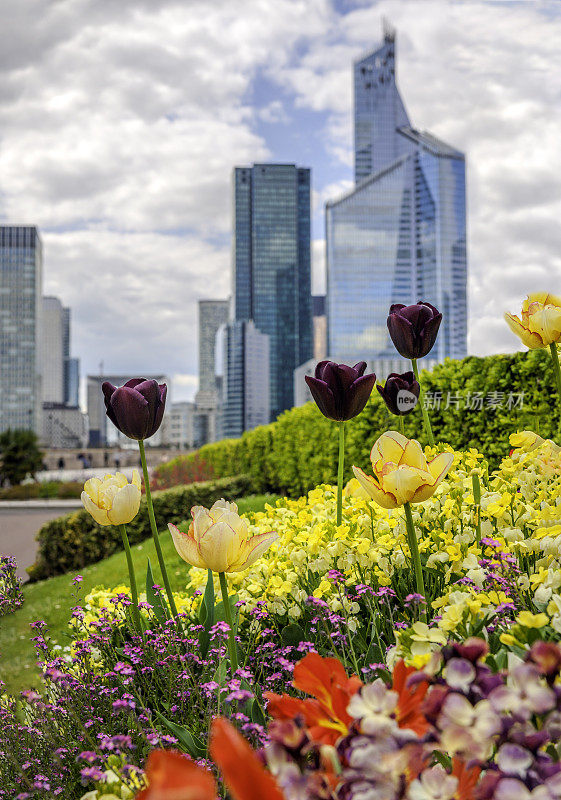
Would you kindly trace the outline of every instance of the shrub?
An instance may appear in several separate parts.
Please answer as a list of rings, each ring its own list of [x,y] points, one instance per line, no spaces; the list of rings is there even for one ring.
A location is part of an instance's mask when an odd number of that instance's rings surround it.
[[[83,489],[83,482],[74,481],[70,482],[52,481],[37,483],[21,484],[5,488],[0,490],[0,500],[24,500],[40,498],[57,499],[75,499],[79,498]]]
[[[42,466],[43,453],[39,450],[37,434],[28,430],[16,430],[8,429],[0,434],[0,473],[2,480],[7,480],[12,486],[21,483],[29,473],[32,477]]]
[[[484,453],[493,468],[509,450],[508,436],[518,430],[532,428],[545,437],[555,436],[559,428],[560,417],[550,356],[546,351],[535,351],[482,358],[469,357],[461,361],[448,360],[422,375],[424,391],[433,404],[429,412],[436,440],[448,442],[456,451],[475,448]],[[256,490],[284,493],[296,498],[317,485],[336,482],[337,426],[322,416],[315,404],[310,404],[284,412],[274,423],[246,432],[240,439],[230,439],[206,445],[196,453],[175,460],[187,464],[199,456],[212,468],[217,478],[244,473],[251,475]],[[378,393],[374,391],[365,411],[347,424],[345,479],[352,478],[351,465],[367,462],[372,443],[384,431],[397,426],[397,419],[390,415]],[[404,418],[406,435],[425,442],[420,410]],[[511,399],[523,398],[523,407],[508,407]]]
[[[172,459],[166,463],[158,466],[153,472],[150,483],[151,491],[166,489],[182,485],[186,485],[191,483],[212,480],[214,477],[214,469],[199,454],[195,454],[193,458],[189,460],[178,457]]]
[[[81,509],[44,524],[38,534],[39,549],[36,562],[28,570],[31,580],[38,580],[73,570],[78,570],[89,564],[94,563],[121,549],[121,534],[116,526],[102,527],[96,524],[87,511]],[[186,519],[193,504],[209,506],[222,497],[233,499],[252,492],[254,488],[248,475],[241,475],[231,478],[192,484],[153,493],[153,499],[156,518],[162,526],[170,522],[177,524]],[[143,496],[138,514],[127,527],[130,543],[136,544],[149,537],[151,533],[145,498]]]

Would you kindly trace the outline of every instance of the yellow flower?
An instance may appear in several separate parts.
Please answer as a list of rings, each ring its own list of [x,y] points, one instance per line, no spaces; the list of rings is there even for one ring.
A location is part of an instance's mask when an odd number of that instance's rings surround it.
[[[370,496],[364,489],[356,478],[354,478],[349,480],[343,489],[343,497],[351,497],[369,500]]]
[[[561,340],[561,299],[545,292],[537,292],[529,295],[523,302],[521,316],[521,320],[515,315],[506,312],[504,317],[511,330],[520,338],[525,345],[531,349],[539,349]]]
[[[404,505],[406,502],[417,503],[428,500],[434,493],[437,487],[451,467],[454,459],[453,453],[441,453],[428,462],[419,443],[415,440],[410,440],[396,431],[390,431],[380,436],[374,445],[370,456],[374,473],[371,477],[354,465],[353,471],[358,481],[372,499],[384,508],[391,509]]]
[[[429,628],[427,624],[419,621],[413,623],[411,638],[412,642],[411,647],[411,652],[412,656],[421,656],[431,652],[437,646],[444,646],[446,643],[446,638],[442,632],[437,628]]]
[[[196,567],[210,569],[215,572],[239,572],[249,567],[261,556],[278,537],[276,532],[270,531],[256,535],[251,535],[247,521],[237,514],[237,504],[218,499],[209,510],[201,506],[194,506],[191,512],[193,518],[188,533],[182,533],[174,524],[168,524],[178,554],[188,563]]]
[[[533,614],[525,609],[519,613],[515,621],[522,626],[528,628],[541,628],[548,624],[549,620],[548,616],[544,613]]]
[[[98,524],[102,526],[127,524],[138,514],[141,496],[140,479],[137,470],[133,470],[132,482],[129,484],[125,475],[119,472],[114,475],[106,474],[103,479],[95,477],[88,480],[84,485],[84,490],[81,495],[81,499],[86,509]]]
[[[507,645],[507,646],[518,645],[520,644],[515,637],[510,634],[506,633],[502,633],[499,638],[501,643]]]

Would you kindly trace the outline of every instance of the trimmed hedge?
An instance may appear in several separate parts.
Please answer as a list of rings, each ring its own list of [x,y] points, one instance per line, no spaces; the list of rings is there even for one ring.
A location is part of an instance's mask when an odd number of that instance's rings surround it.
[[[46,523],[37,534],[39,548],[36,562],[27,570],[32,581],[38,580],[76,570],[105,558],[122,548],[121,534],[117,526],[99,526],[84,508]],[[152,493],[156,519],[163,528],[169,522],[177,524],[188,518],[191,507],[195,505],[211,506],[219,498],[234,499],[255,492],[250,476],[238,475],[217,480],[186,485]],[[151,535],[145,497],[143,495],[138,515],[126,526],[131,545],[139,543]]]
[[[494,468],[509,451],[508,437],[513,431],[531,428],[545,437],[555,437],[559,432],[560,403],[556,393],[551,358],[547,351],[535,351],[482,358],[469,357],[461,361],[448,360],[422,375],[423,389],[435,399],[438,391],[442,396],[441,407],[428,409],[436,440],[450,443],[456,449],[476,448],[485,454]],[[211,466],[217,477],[249,473],[255,492],[273,492],[298,497],[320,482],[336,482],[337,426],[322,416],[313,403],[283,413],[274,423],[247,432],[237,440],[229,439],[203,446],[197,453],[178,458],[187,460],[198,457]],[[364,412],[347,424],[347,439],[345,478],[351,478],[351,464],[367,466],[372,444],[383,431],[398,428],[398,420],[390,415],[378,394],[375,390]],[[406,435],[425,442],[420,409],[404,418]],[[483,408],[468,410],[463,405],[478,392],[482,392]],[[486,407],[490,394],[503,392],[503,408]],[[508,408],[509,394],[515,396],[524,391],[523,408]],[[448,392],[451,402],[446,409]],[[455,397],[460,399],[456,409]]]

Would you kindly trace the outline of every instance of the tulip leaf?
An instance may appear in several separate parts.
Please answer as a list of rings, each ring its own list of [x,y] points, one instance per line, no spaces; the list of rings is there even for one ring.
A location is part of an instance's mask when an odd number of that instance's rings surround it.
[[[155,582],[152,570],[150,559],[148,559],[146,582],[146,598],[148,603],[152,606],[152,610],[157,620],[161,623],[165,623],[168,618],[169,620],[169,613],[166,602],[161,593],[157,593],[154,589]]]
[[[306,635],[302,627],[296,623],[290,623],[283,628],[281,632],[281,637],[282,641],[285,646],[297,646],[298,644],[306,639]]]
[[[221,687],[225,685],[227,681],[228,673],[228,663],[227,659],[223,659],[216,670],[214,676],[214,681]]]
[[[162,714],[156,710],[157,717],[174,737],[178,740],[183,750],[189,754],[192,758],[197,759],[205,758],[207,754],[206,749],[202,741],[191,733],[188,729],[169,720]]]

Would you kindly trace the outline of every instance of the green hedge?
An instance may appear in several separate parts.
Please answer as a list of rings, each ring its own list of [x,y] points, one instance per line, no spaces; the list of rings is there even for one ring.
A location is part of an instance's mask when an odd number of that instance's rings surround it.
[[[494,467],[509,450],[508,436],[516,430],[532,428],[546,437],[555,436],[559,429],[560,401],[556,394],[550,355],[546,350],[481,358],[469,357],[461,361],[447,360],[432,371],[422,375],[423,388],[434,397],[438,391],[443,397],[440,409],[430,408],[429,413],[436,439],[450,443],[456,449],[476,448],[483,452]],[[196,455],[212,467],[217,477],[246,473],[250,474],[255,491],[281,493],[298,497],[320,482],[336,482],[337,426],[322,416],[313,403],[283,413],[274,423],[245,433],[240,439],[230,439],[203,446]],[[397,427],[399,421],[388,413],[378,393],[374,391],[365,411],[347,424],[346,478],[351,478],[351,464],[366,466],[373,442],[383,431]],[[405,418],[405,433],[424,442],[420,409]],[[481,411],[456,408],[451,396],[459,396],[461,406],[477,392],[482,392],[484,407]],[[504,408],[494,409],[485,407],[489,394],[503,392]],[[507,409],[509,393],[515,395],[524,391],[524,408]],[[450,407],[445,409],[448,391],[451,395]]]
[[[117,526],[98,526],[86,510],[79,510],[44,524],[37,536],[39,547],[36,563],[27,570],[32,581],[76,570],[107,557],[122,548],[121,534]],[[218,498],[234,499],[255,492],[250,476],[241,475],[159,491],[152,494],[156,519],[161,529],[169,522],[176,524],[188,518],[191,507],[195,505],[211,506]],[[126,526],[131,544],[137,544],[150,536],[151,532],[145,497],[142,497],[139,513],[132,522]]]

